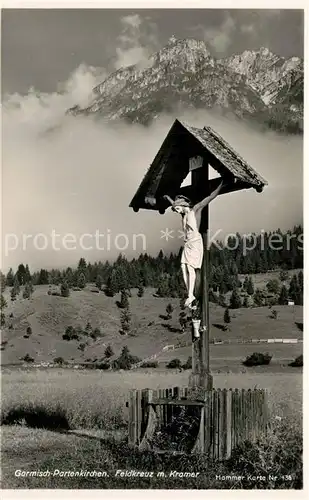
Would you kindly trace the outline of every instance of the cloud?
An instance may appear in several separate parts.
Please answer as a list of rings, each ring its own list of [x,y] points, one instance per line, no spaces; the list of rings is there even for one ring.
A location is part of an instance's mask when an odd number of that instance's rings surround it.
[[[137,64],[141,69],[151,66],[151,62],[149,59],[150,55],[158,48],[157,26],[147,17],[142,18],[138,13],[133,15],[125,16],[121,18],[121,32],[117,38],[116,57],[114,64],[115,69]]]
[[[202,34],[204,41],[210,45],[214,50],[216,54],[220,55],[228,49],[232,43],[236,27],[236,23],[234,19],[230,14],[226,14],[224,19],[221,24],[217,27],[204,29]]]
[[[130,243],[126,253],[128,257],[138,256],[143,250],[155,255],[162,247],[165,252],[178,249],[182,241],[174,240],[166,242],[160,238],[160,231],[167,227],[178,229],[180,222],[170,211],[163,216],[151,211],[140,211],[137,215],[128,206],[175,118],[174,114],[160,117],[151,127],[124,124],[109,126],[95,117],[87,116],[74,117],[65,115],[66,109],[74,103],[78,95],[82,101],[91,89],[96,72],[83,66],[75,71],[62,86],[62,93],[42,94],[32,91],[26,96],[16,95],[8,96],[4,102],[2,124],[3,234],[14,233],[18,238],[18,247],[3,258],[3,268],[15,267],[21,262],[27,263],[33,268],[74,265],[82,255],[89,261],[113,259],[120,253],[114,242],[117,235],[127,235]],[[302,220],[302,138],[282,138],[271,133],[263,134],[235,120],[221,117],[207,111],[184,111],[176,116],[195,126],[211,125],[271,184],[261,196],[251,190],[220,197],[211,207],[211,232],[221,228],[220,236],[231,231],[247,232],[291,227]],[[76,236],[94,234],[97,229],[104,235],[102,243],[105,249],[85,250],[77,246],[76,250],[55,250],[51,246],[50,236],[53,231],[62,236],[72,234]],[[45,234],[48,238],[48,246],[44,251],[33,248],[33,237],[40,234],[39,247]],[[143,233],[146,239],[146,250],[139,239],[137,246],[133,249],[133,235]],[[31,235],[25,247],[20,246],[24,235]],[[90,239],[86,236],[84,244],[89,245]],[[108,248],[107,234],[112,242]]]

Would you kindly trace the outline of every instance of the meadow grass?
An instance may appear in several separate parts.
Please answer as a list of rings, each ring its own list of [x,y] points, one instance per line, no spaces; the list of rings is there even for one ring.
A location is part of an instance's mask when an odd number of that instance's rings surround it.
[[[274,423],[271,433],[262,437],[259,442],[252,444],[247,442],[234,450],[229,460],[222,462],[208,462],[204,455],[169,455],[150,452],[142,452],[128,448],[127,440],[117,441],[111,439],[91,440],[78,439],[74,436],[62,435],[39,429],[34,430],[19,428],[14,428],[14,436],[8,436],[9,432],[4,432],[4,442],[9,437],[13,438],[17,460],[8,464],[3,476],[3,487],[10,488],[109,489],[262,489],[302,489],[302,430],[297,421],[289,419]],[[106,471],[108,477],[65,477],[53,476],[54,470],[65,471]],[[16,469],[27,471],[35,470],[50,471],[50,477],[17,477],[13,474]],[[133,471],[152,473],[152,477],[121,477],[117,471]],[[199,473],[196,477],[179,478],[169,474],[174,471]],[[218,476],[239,476],[223,480]],[[16,443],[16,438],[21,433],[20,443]]]
[[[108,372],[93,370],[85,370],[81,371],[68,369],[28,370],[16,369],[18,370],[5,370],[2,375],[2,394],[1,417],[2,423],[20,423],[25,419],[27,424],[27,415],[38,415],[37,420],[45,418],[45,422],[55,422],[56,415],[62,419],[63,427],[72,429],[85,428],[120,428],[126,426],[128,417],[126,403],[130,389],[150,388],[154,389],[188,385],[189,372],[146,370],[123,372]],[[245,377],[243,373],[235,374],[214,374],[214,388],[263,388],[269,391],[269,402],[273,413],[280,416],[296,413],[301,413],[302,403],[302,374],[297,368],[295,373],[259,373],[247,370]],[[49,428],[57,428],[57,421]]]

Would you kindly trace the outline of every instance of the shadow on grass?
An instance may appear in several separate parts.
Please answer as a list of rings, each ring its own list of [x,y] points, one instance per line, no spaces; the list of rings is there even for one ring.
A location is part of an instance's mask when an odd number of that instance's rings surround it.
[[[20,406],[10,409],[1,419],[1,425],[26,425],[33,428],[42,428],[52,430],[60,430],[62,431],[71,429],[65,412],[61,407],[49,409],[39,405],[35,405],[33,406]]]

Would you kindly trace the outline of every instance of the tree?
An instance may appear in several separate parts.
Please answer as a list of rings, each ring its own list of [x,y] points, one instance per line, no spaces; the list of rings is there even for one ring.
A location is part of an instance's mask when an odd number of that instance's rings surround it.
[[[13,287],[11,290],[10,294],[11,298],[12,303],[14,301],[15,301],[17,296],[15,288]]]
[[[112,297],[118,292],[118,287],[116,279],[116,274],[115,269],[113,269],[109,277],[108,276],[106,287],[104,291],[107,296]]]
[[[78,288],[82,288],[81,289],[85,288],[86,284],[86,278],[84,273],[82,272],[80,272],[78,277],[77,284]]]
[[[138,294],[137,294],[139,298],[143,297],[144,293],[144,288],[142,284],[143,283],[140,283],[138,289]]]
[[[87,264],[85,258],[80,258],[79,262],[78,263],[78,270],[84,272],[87,268]]]
[[[30,282],[27,282],[24,288],[23,294],[23,298],[26,299],[30,299],[31,296],[33,292],[33,288],[32,283],[30,285]]]
[[[168,319],[169,321],[172,317],[172,314],[174,310],[173,306],[169,303],[166,307],[166,311]]]
[[[300,293],[300,289],[298,280],[296,275],[294,274],[290,282],[289,291],[289,297],[296,302],[298,302],[298,300]]]
[[[283,285],[281,289],[280,296],[279,294],[278,304],[281,305],[287,305],[288,303],[288,293],[287,289],[285,285]]]
[[[61,296],[64,297],[69,297],[70,293],[70,290],[67,282],[63,282],[61,285]]]
[[[4,274],[0,271],[0,288],[1,294],[4,292],[7,284],[7,280]]]
[[[27,282],[31,281],[31,275],[28,264],[26,264],[25,269],[25,283],[29,283]]]
[[[121,299],[119,303],[117,304],[121,309],[125,309],[129,307],[129,302],[128,298],[127,291],[123,289],[121,292]]]
[[[242,305],[241,298],[236,288],[235,288],[232,293],[232,294],[230,298],[230,308],[232,309],[236,309],[241,307]]]
[[[220,293],[218,299],[218,304],[222,307],[226,307],[226,299],[224,294]]]
[[[20,291],[20,284],[17,274],[14,279],[14,283],[13,287],[15,291],[16,295],[19,295]]]
[[[126,370],[130,370],[131,366],[136,363],[138,363],[141,359],[137,357],[132,355],[131,354],[127,346],[124,346],[120,355],[114,363],[114,367],[120,369]]]
[[[279,274],[279,278],[281,282],[282,280],[282,282],[287,280],[289,276],[289,275],[288,271],[284,270],[281,270]]]
[[[98,275],[96,279],[96,284],[97,288],[101,291],[103,283],[103,279],[102,279],[101,275]]]
[[[170,294],[169,280],[170,276],[168,273],[165,273],[161,275],[159,279],[158,288],[156,294],[160,297],[168,297]]]
[[[47,270],[43,269],[41,269],[38,276],[37,283],[39,285],[49,284],[49,274]]]
[[[228,324],[231,323],[231,319],[229,311],[229,308],[226,308],[224,314],[224,323]]]
[[[93,333],[93,329],[91,323],[88,321],[86,325],[83,333],[87,336],[91,336]]]
[[[245,295],[243,302],[243,306],[244,308],[248,308],[249,306],[249,302],[248,295]]]
[[[0,302],[0,310],[2,311],[3,309],[7,307],[7,302],[4,297],[2,293],[1,295]]]
[[[112,357],[114,354],[114,352],[110,344],[106,347],[106,348],[104,352],[105,357],[108,358]]]
[[[280,284],[278,280],[277,279],[273,279],[267,282],[266,287],[269,293],[278,294],[280,291]]]
[[[26,330],[27,335],[31,336],[30,335],[32,334],[32,330],[31,326],[28,326]]]
[[[248,283],[249,282],[248,277],[249,276],[245,276],[245,278],[242,286],[243,290],[244,291],[248,292],[247,291]]]
[[[256,307],[260,307],[264,305],[264,296],[263,292],[259,289],[258,288],[255,292],[253,297],[254,303]]]
[[[12,268],[10,268],[7,274],[6,279],[6,283],[8,287],[10,287],[14,285],[14,274]]]
[[[253,295],[254,293],[254,288],[253,283],[251,275],[248,279],[247,288],[247,290],[246,290],[249,295]]]
[[[131,313],[129,308],[125,308],[122,312],[121,310],[121,317],[120,322],[121,320],[121,325],[122,329],[120,331],[121,334],[124,335],[128,335],[131,329],[131,324],[132,318]]]
[[[24,265],[22,264],[20,264],[16,273],[16,275],[20,284],[23,285],[27,282],[26,277],[26,270]]]

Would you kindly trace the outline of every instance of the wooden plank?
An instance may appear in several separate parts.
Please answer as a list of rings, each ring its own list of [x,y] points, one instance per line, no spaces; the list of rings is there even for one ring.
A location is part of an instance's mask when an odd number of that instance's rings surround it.
[[[213,390],[213,459],[216,460],[218,459],[218,395],[216,390]]]
[[[209,458],[211,443],[211,432],[212,424],[211,405],[212,391],[207,391],[205,392],[204,413],[204,451],[207,455]]]
[[[265,433],[269,432],[268,431],[268,394],[267,390],[264,390],[264,423]]]
[[[185,400],[182,399],[174,400],[166,398],[157,398],[152,401],[152,406],[195,406],[202,407],[204,406],[204,402],[199,401]]]
[[[226,408],[225,410],[226,395],[225,397],[226,390],[220,390],[219,395],[219,460],[222,461],[224,457],[225,449],[226,436],[225,417]]]
[[[253,420],[253,416],[252,409],[253,411],[252,404],[252,392],[250,389],[246,391],[246,402],[247,400],[246,407],[246,428],[247,440],[250,441],[252,440]]]
[[[228,390],[224,389],[221,391],[222,395],[222,409],[221,413],[222,417],[221,422],[222,422],[221,435],[221,460],[224,460],[226,455],[227,437],[227,413],[226,415],[227,409],[227,391]]]
[[[235,448],[239,443],[239,439],[240,435],[239,430],[239,409],[240,397],[238,389],[235,389],[235,394],[234,392],[235,400],[235,443]]]
[[[154,436],[154,434],[156,430],[158,421],[155,409],[151,406],[151,402],[153,395],[153,391],[149,389],[147,393],[148,399],[148,415],[147,426],[144,434],[139,445],[139,449],[140,451],[147,450],[151,449],[151,443]]]
[[[256,416],[257,408],[256,402],[257,400],[257,391],[254,389],[252,392],[252,441],[255,442],[256,440],[257,422],[257,414]]]
[[[172,405],[167,405],[165,408],[165,409],[167,413],[167,421],[168,423],[172,423],[173,417],[173,410]],[[166,391],[166,396],[168,399],[168,400],[172,401],[173,395],[173,390],[172,388],[168,388]]]
[[[205,418],[205,410],[204,406],[202,406],[200,411],[200,415],[199,428],[196,440],[191,452],[192,453],[204,453],[204,446]]]
[[[137,390],[136,395],[136,426],[137,440],[138,444],[139,444],[141,440],[142,420],[142,394],[141,390]]]
[[[129,443],[132,447],[133,446],[137,445],[136,424],[136,390],[131,390],[129,396]]]
[[[227,391],[226,413],[226,446],[225,457],[226,459],[230,458],[232,449],[232,391],[231,389]]]
[[[233,390],[231,388],[231,448],[233,449],[235,445],[235,395]]]

